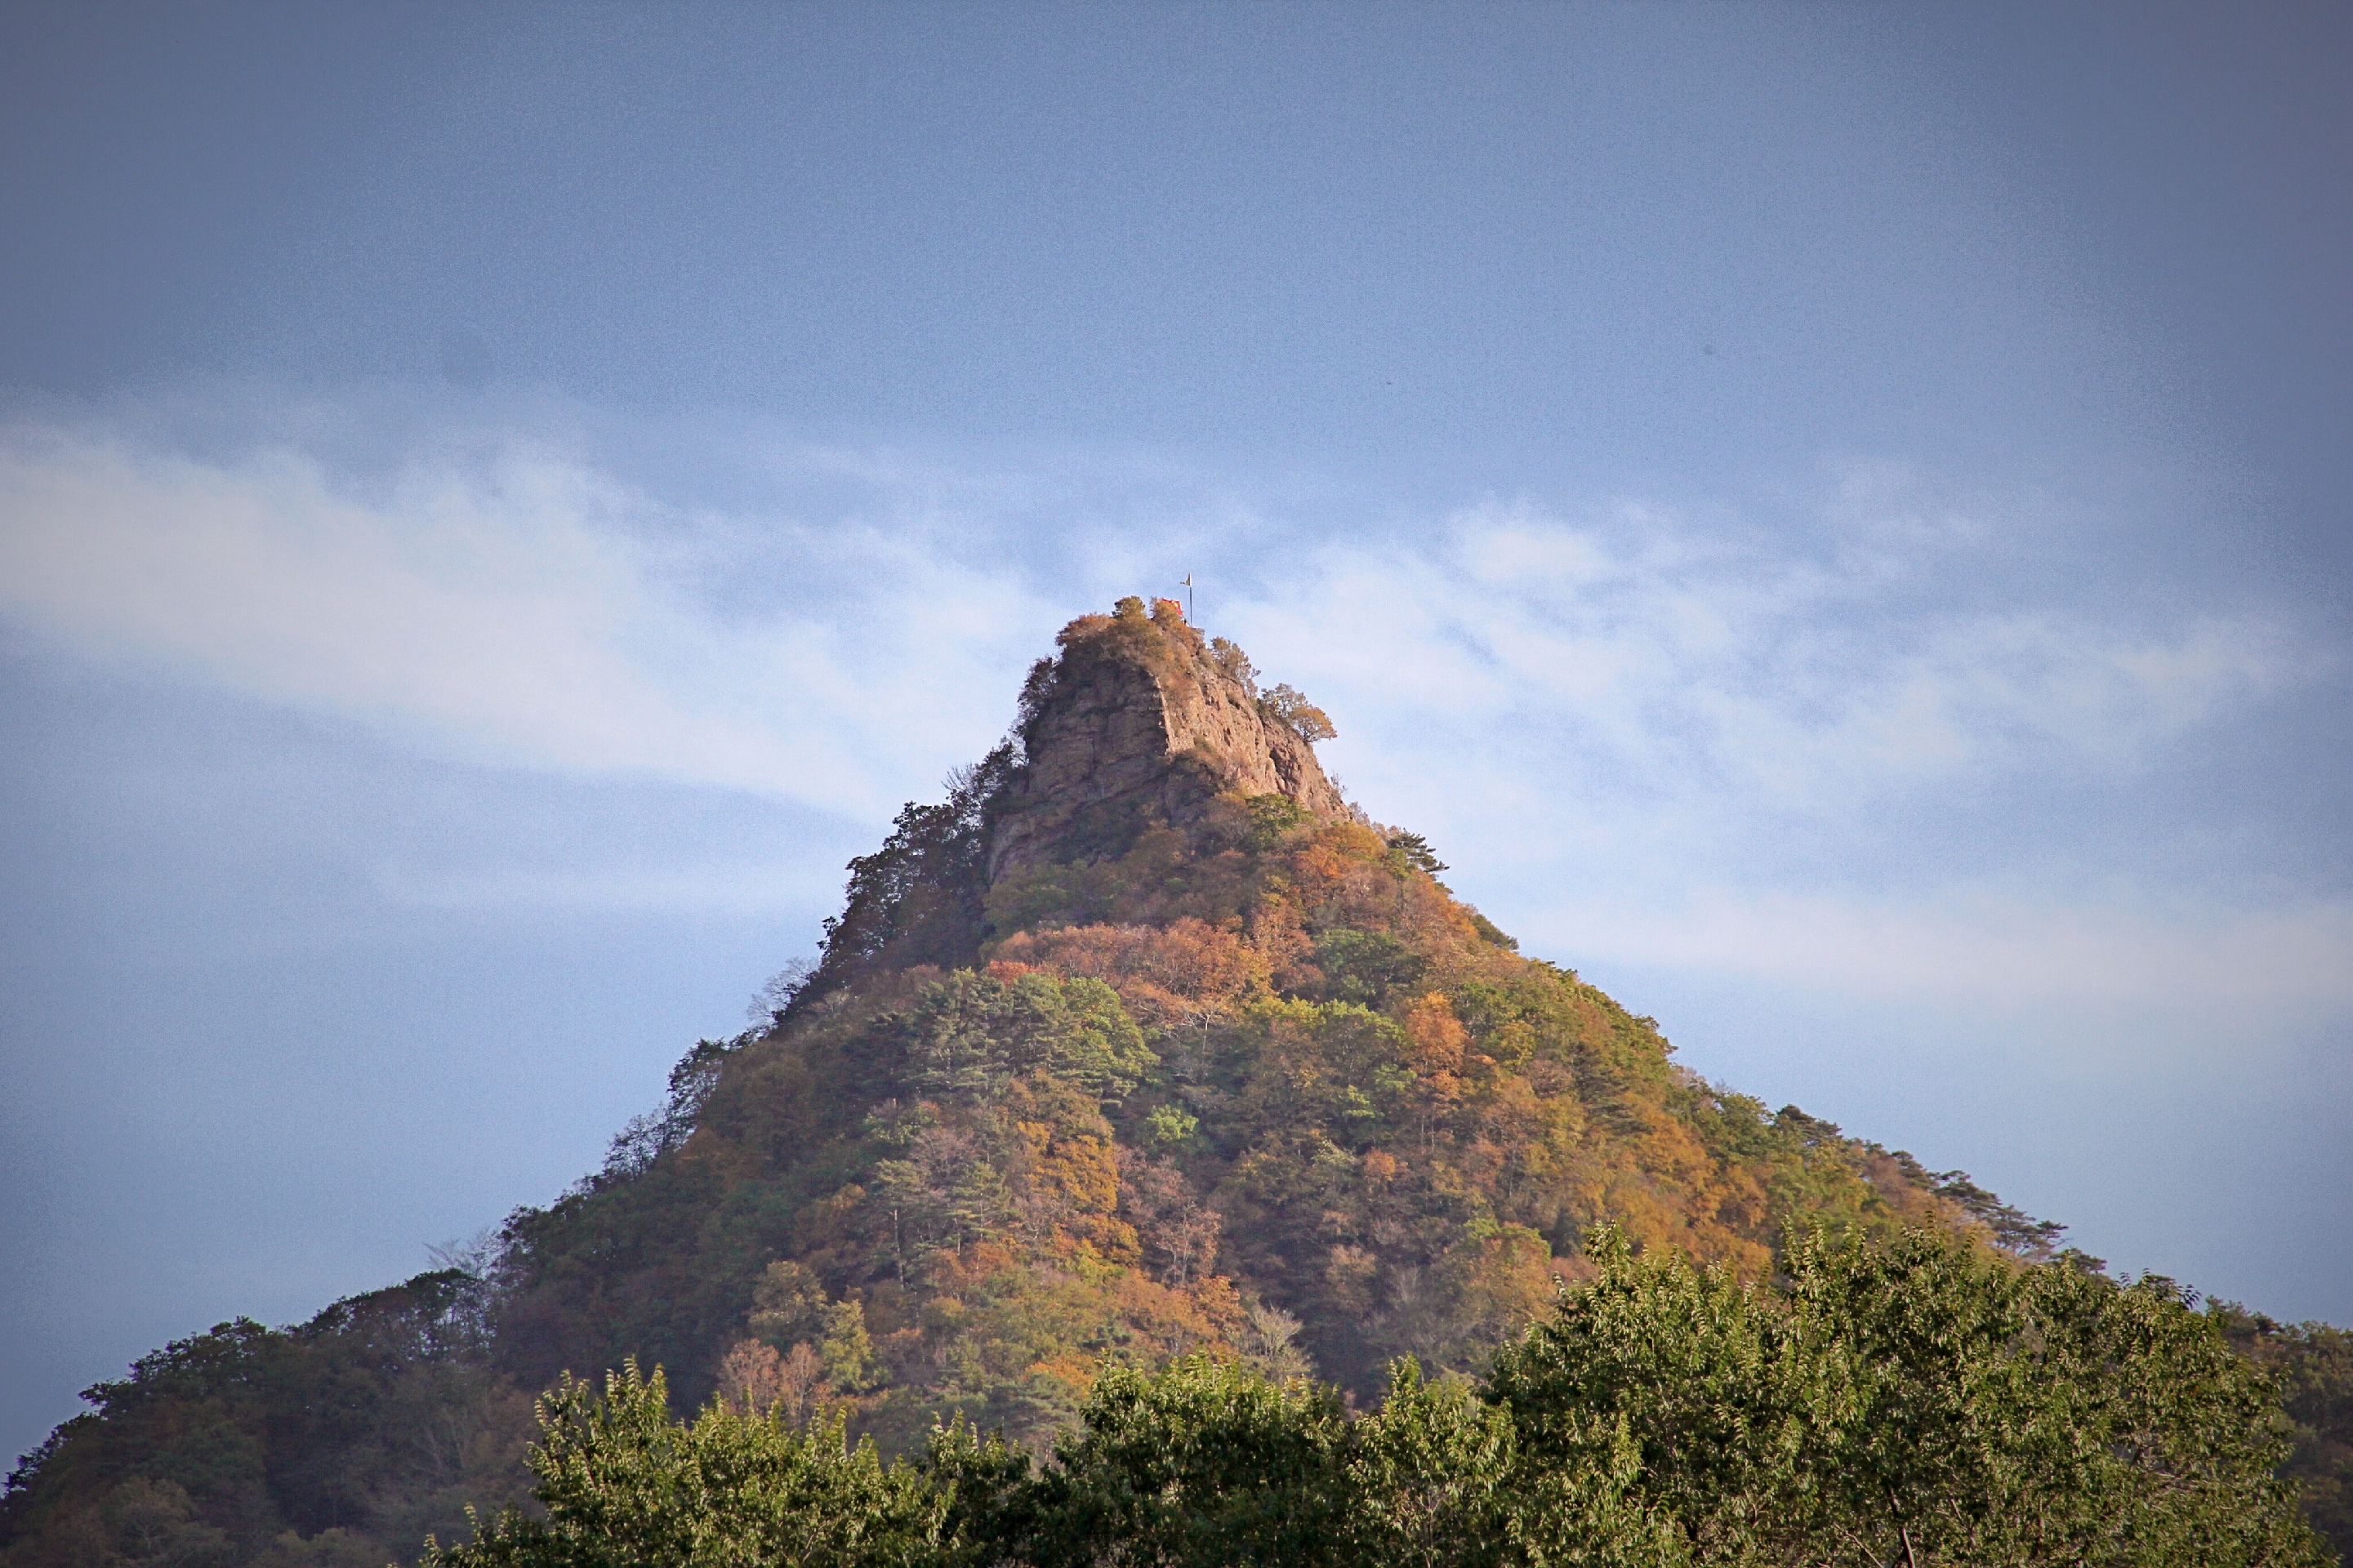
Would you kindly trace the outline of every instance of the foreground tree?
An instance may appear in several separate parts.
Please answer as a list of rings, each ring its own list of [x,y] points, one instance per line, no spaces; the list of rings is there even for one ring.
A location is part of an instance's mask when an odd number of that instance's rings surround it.
[[[422,1563],[431,1568],[747,1568],[756,1564],[792,1563],[816,1568],[875,1568],[930,1561],[944,1502],[939,1490],[905,1464],[883,1465],[871,1443],[850,1446],[837,1415],[798,1429],[778,1414],[750,1414],[716,1401],[691,1424],[671,1421],[664,1375],[642,1376],[634,1363],[607,1378],[603,1391],[568,1377],[540,1403],[543,1439],[531,1455],[543,1520],[510,1510],[479,1529],[475,1542],[448,1550],[429,1542]]]
[[[1619,1464],[1633,1444],[1632,1497],[1674,1521],[1697,1563],[1882,1565],[2056,1563],[2195,1568],[2327,1561],[2274,1472],[2287,1451],[2273,1386],[2170,1282],[2151,1276],[2127,1287],[2067,1261],[2023,1268],[1957,1238],[1915,1233],[1886,1247],[1793,1245],[1787,1290],[1762,1289],[1665,1252],[1637,1258],[1615,1237],[1598,1245],[1600,1276],[1497,1358],[1489,1394],[1512,1415],[1524,1474],[1592,1471]]]
[[[2274,1387],[2167,1280],[2123,1285],[2070,1261],[2025,1267],[1959,1239],[1920,1233],[1886,1246],[1797,1241],[1785,1287],[1762,1286],[1603,1234],[1591,1250],[1598,1274],[1501,1353],[1483,1389],[1398,1363],[1380,1409],[1357,1418],[1331,1390],[1200,1355],[1153,1373],[1110,1366],[1047,1465],[957,1424],[936,1433],[923,1462],[884,1467],[871,1445],[849,1446],[839,1415],[799,1429],[779,1410],[762,1415],[717,1402],[691,1425],[670,1420],[660,1375],[610,1378],[602,1395],[569,1381],[542,1405],[545,1436],[533,1459],[545,1520],[505,1514],[470,1545],[427,1556],[439,1568],[701,1568],[770,1563],[1082,1568],[1085,1565],[1419,1564],[1450,1568],[1748,1568],[1768,1564],[1991,1568],[2036,1563],[2147,1568],[2316,1568],[2328,1560],[2274,1472],[2285,1450]]]

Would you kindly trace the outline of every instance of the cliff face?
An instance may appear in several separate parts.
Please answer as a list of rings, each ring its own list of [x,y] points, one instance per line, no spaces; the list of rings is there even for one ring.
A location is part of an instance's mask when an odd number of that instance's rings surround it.
[[[1310,743],[1259,696],[1249,664],[1235,648],[1209,645],[1166,600],[1151,617],[1131,598],[1114,615],[1081,616],[1060,633],[1061,656],[1039,664],[1025,692],[1020,732],[1029,763],[997,805],[988,861],[990,880],[1040,865],[1114,856],[1146,826],[1194,828],[1219,793],[1288,796],[1314,822],[1345,821],[1350,809],[1320,767]]]

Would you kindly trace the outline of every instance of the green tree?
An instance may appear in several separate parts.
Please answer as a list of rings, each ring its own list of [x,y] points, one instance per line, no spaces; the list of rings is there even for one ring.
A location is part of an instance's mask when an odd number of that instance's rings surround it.
[[[871,1443],[848,1444],[839,1415],[797,1429],[780,1418],[743,1414],[716,1402],[691,1423],[674,1423],[668,1411],[666,1381],[659,1370],[646,1378],[633,1363],[607,1378],[603,1391],[568,1377],[540,1403],[542,1439],[531,1457],[543,1520],[511,1510],[478,1528],[475,1542],[454,1547],[429,1546],[422,1562],[428,1568],[737,1568],[786,1563],[816,1568],[874,1568],[931,1561],[944,1508],[941,1491],[905,1464],[882,1465]]]
[[[1660,1249],[1637,1259],[1621,1237],[1604,1235],[1593,1248],[1601,1274],[1496,1358],[1491,1394],[1514,1415],[1523,1467],[1532,1475],[1609,1469],[1630,1438],[1637,1450],[1633,1496],[1678,1524],[1698,1563],[1799,1562],[1861,1565],[2059,1563],[2150,1568],[2323,1563],[2326,1559],[2274,1472],[2286,1447],[2273,1426],[2274,1389],[2168,1281],[2152,1278],[2126,1286],[2068,1264],[2021,1266],[1957,1238],[1919,1232],[1882,1247],[1799,1239],[1788,1251],[1788,1289],[1771,1291]]]
[[[1478,1401],[1459,1379],[1425,1383],[1419,1362],[1409,1357],[1392,1363],[1390,1390],[1378,1411],[1351,1428],[1345,1468],[1349,1542],[1364,1560],[1417,1567],[1500,1563],[1505,1554],[1497,1526],[1504,1513],[1500,1490],[1513,1468],[1514,1437],[1509,1414]]]
[[[1021,1528],[983,1528],[1008,1559],[1048,1568],[1113,1563],[1183,1564],[1185,1568],[1271,1563],[1307,1567],[1346,1561],[1342,1474],[1349,1423],[1335,1395],[1301,1379],[1276,1384],[1240,1365],[1195,1356],[1155,1374],[1106,1367],[1082,1413],[1079,1429],[1056,1446],[1054,1459],[999,1517]]]
[[[1131,1093],[1158,1061],[1111,986],[1089,977],[1062,980],[1043,973],[1022,974],[1008,983],[963,969],[924,989],[908,1028],[907,1048],[912,1086],[926,1094],[968,1101],[997,1098],[1017,1075],[1041,1068],[1080,1084],[1109,1101]]]
[[[2272,1471],[2285,1449],[2273,1384],[2222,1341],[2223,1314],[2199,1314],[2163,1279],[2125,1285],[2070,1264],[2024,1265],[1965,1240],[1921,1232],[1889,1245],[1793,1242],[1785,1285],[1749,1284],[1663,1249],[1640,1257],[1614,1233],[1595,1239],[1596,1279],[1563,1295],[1553,1315],[1501,1352],[1483,1387],[1396,1361],[1379,1408],[1355,1418],[1332,1389],[1198,1354],[1152,1373],[1108,1364],[1045,1466],[959,1422],[934,1431],[923,1462],[883,1467],[871,1444],[848,1445],[839,1415],[804,1429],[716,1403],[691,1424],[670,1419],[663,1380],[627,1369],[596,1392],[570,1379],[541,1404],[542,1441],[532,1460],[544,1520],[506,1512],[467,1546],[427,1552],[432,1568],[936,1563],[943,1568],[1229,1568],[1261,1563],[1472,1568],[1865,1567],[2320,1565],[2327,1558]]]

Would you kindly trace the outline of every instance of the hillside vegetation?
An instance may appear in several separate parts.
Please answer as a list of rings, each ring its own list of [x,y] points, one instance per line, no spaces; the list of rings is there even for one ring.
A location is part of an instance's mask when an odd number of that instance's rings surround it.
[[[628,1368],[602,1391],[569,1383],[542,1406],[546,1436],[534,1455],[544,1516],[502,1515],[470,1543],[430,1555],[434,1568],[582,1568],[618,1563],[1066,1567],[1142,1563],[1209,1568],[1442,1564],[1450,1568],[1688,1568],[1720,1565],[2075,1564],[2103,1568],[2318,1568],[2327,1556],[2272,1474],[2286,1439],[2264,1426],[2270,1391],[2163,1280],[2121,1285],[2066,1263],[2015,1268],[1951,1237],[1916,1230],[1894,1244],[1797,1242],[1783,1287],[1760,1289],[1661,1248],[1638,1258],[1608,1230],[1590,1248],[1598,1272],[1496,1353],[1483,1384],[1426,1380],[1411,1357],[1397,1361],[1380,1408],[1356,1419],[1326,1388],[1198,1355],[1155,1373],[1106,1369],[1046,1466],[959,1423],[935,1429],[919,1458],[885,1467],[872,1443],[850,1447],[838,1415],[806,1424],[755,1402],[715,1401],[691,1426],[670,1420],[663,1386]]]
[[[923,1455],[940,1424],[1002,1436],[1005,1475],[1106,1421],[1106,1395],[1162,1367],[1344,1430],[1404,1373],[1459,1402],[1509,1342],[1492,1411],[1533,1372],[1564,1289],[1583,1301],[1615,1266],[1588,1247],[1603,1232],[1642,1258],[1694,1260],[1721,1304],[1793,1278],[1792,1241],[1859,1258],[1924,1246],[1953,1265],[2118,1290],[2038,1223],[1974,1184],[1786,1107],[1778,1111],[1681,1068],[1655,1023],[1517,944],[1449,891],[1430,846],[1348,805],[1314,763],[1330,720],[1285,686],[1263,691],[1241,651],[1132,599],[1071,624],[1026,684],[1013,736],[859,860],[818,963],[784,977],[766,1026],[687,1054],[665,1106],[625,1131],[606,1166],[545,1207],[518,1211],[485,1256],[276,1332],[235,1323],[149,1356],[16,1471],[1,1520],[6,1563],[375,1563],[525,1494],[531,1395],[571,1374],[661,1367],[661,1399],[764,1414],[782,1435],[842,1423],[889,1455]],[[2352,1381],[2340,1335],[2173,1304],[2199,1337],[2285,1373],[2316,1518],[2342,1531]],[[921,1513],[934,1484],[874,1458],[860,1479]],[[641,1419],[652,1383],[615,1385]],[[575,1386],[566,1420],[603,1407]]]

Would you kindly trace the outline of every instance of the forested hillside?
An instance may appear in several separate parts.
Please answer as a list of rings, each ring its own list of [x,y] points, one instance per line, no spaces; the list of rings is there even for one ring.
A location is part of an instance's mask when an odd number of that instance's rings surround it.
[[[1154,1369],[1181,1358],[1329,1382],[1336,1400],[1371,1408],[1401,1356],[1432,1377],[1472,1373],[1597,1268],[1585,1245],[1605,1225],[1637,1251],[1717,1264],[1731,1282],[1786,1279],[1789,1237],[1892,1243],[1920,1228],[1986,1258],[2048,1259],[2058,1236],[1968,1181],[1682,1069],[1655,1024],[1516,943],[1448,890],[1430,846],[1347,805],[1315,762],[1331,721],[1286,686],[1262,689],[1241,651],[1134,599],[1072,623],[1028,679],[1012,737],[858,861],[818,963],[783,979],[767,1026],[687,1054],[665,1105],[617,1138],[607,1166],[548,1205],[514,1214],[488,1254],[275,1332],[240,1322],[153,1354],[18,1468],[1,1519],[6,1563],[375,1563],[524,1494],[530,1397],[565,1374],[658,1364],[681,1413],[718,1396],[797,1422],[829,1409],[892,1454],[919,1452],[935,1424],[958,1417],[1036,1455],[1071,1428],[1109,1368]],[[2284,1377],[2316,1517],[2343,1539],[2353,1380],[2341,1336],[2215,1310],[2200,1320]]]

